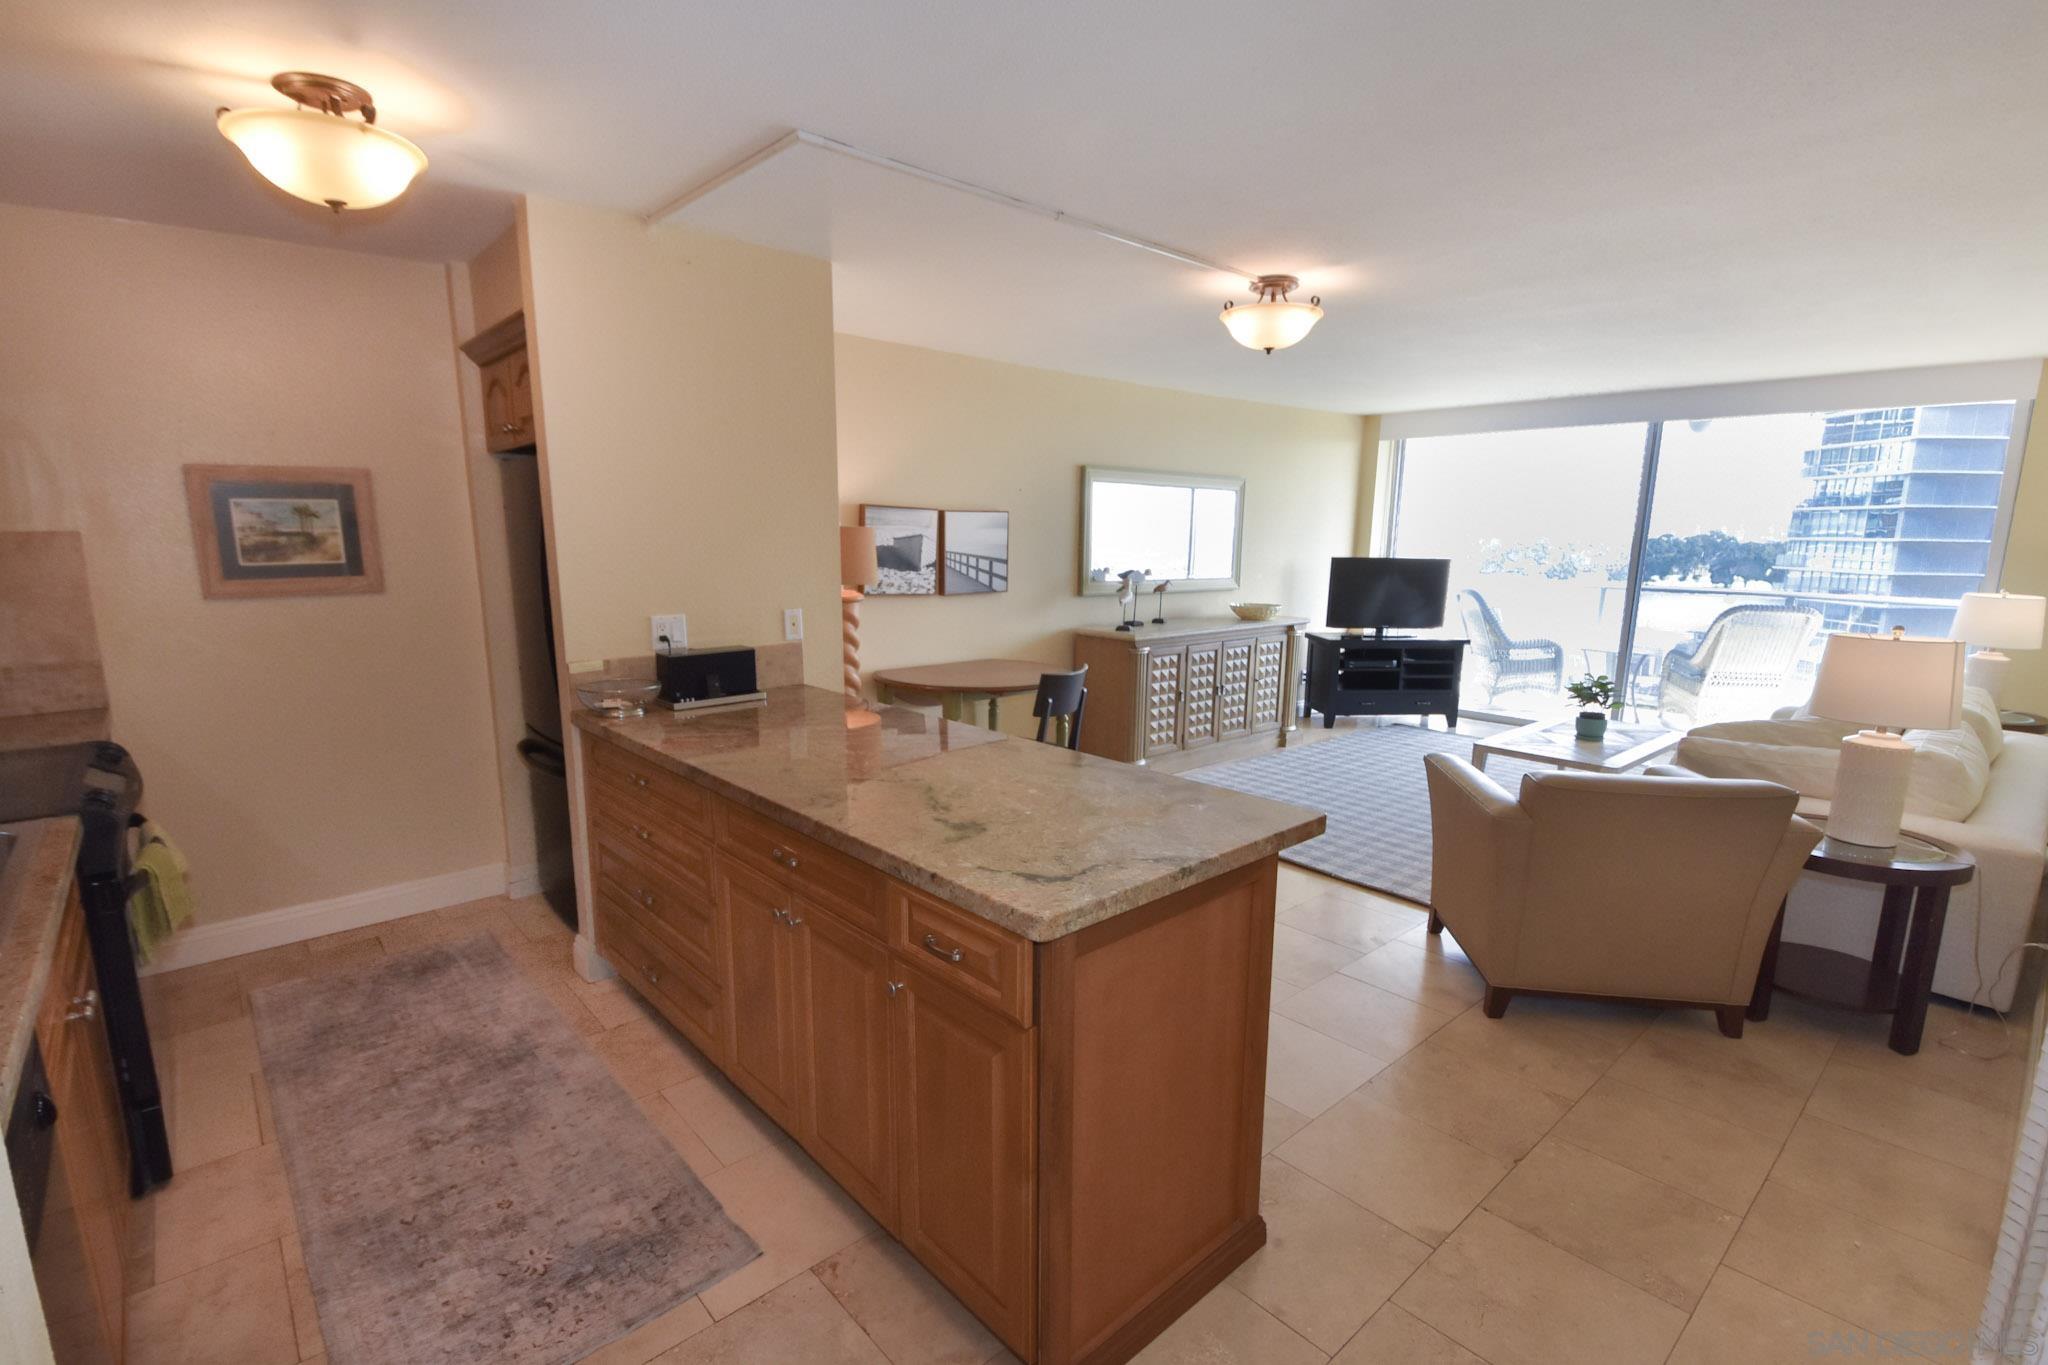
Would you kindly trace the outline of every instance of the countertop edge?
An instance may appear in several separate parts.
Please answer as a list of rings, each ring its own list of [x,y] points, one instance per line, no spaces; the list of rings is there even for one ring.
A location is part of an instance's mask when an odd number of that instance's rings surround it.
[[[943,876],[854,837],[613,728],[608,719],[584,710],[573,714],[573,724],[593,740],[614,743],[644,759],[879,870],[919,890],[926,891],[1032,942],[1051,942],[1192,885],[1235,870],[1324,833],[1326,817],[1305,807],[1293,806],[1305,816],[1300,822],[1213,856],[1171,870],[1109,896],[1082,903],[1052,923],[968,889]]]
[[[0,882],[0,955],[0,1036],[5,1038],[4,1053],[0,1053],[0,1115],[11,1112],[40,1008],[51,977],[59,929],[72,884],[82,825],[76,817],[59,817],[0,825],[21,839]]]

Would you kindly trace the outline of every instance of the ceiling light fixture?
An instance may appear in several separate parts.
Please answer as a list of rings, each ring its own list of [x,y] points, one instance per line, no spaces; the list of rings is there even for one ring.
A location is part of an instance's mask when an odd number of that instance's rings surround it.
[[[296,197],[334,210],[375,208],[398,198],[427,166],[427,157],[414,143],[375,124],[376,110],[368,90],[343,79],[306,72],[285,72],[272,77],[272,86],[295,102],[296,108],[218,109],[217,128],[265,179]]]
[[[1289,294],[1300,287],[1298,278],[1287,275],[1262,275],[1249,283],[1259,296],[1256,301],[1241,305],[1225,302],[1220,318],[1235,340],[1245,347],[1264,350],[1268,354],[1294,345],[1306,337],[1323,315],[1319,297],[1312,296],[1308,303],[1290,301]]]

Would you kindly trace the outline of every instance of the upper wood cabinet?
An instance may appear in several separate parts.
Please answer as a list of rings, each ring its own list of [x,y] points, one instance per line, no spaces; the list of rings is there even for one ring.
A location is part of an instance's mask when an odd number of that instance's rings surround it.
[[[464,353],[479,366],[483,397],[485,448],[494,454],[533,449],[538,437],[523,314],[518,312],[461,345]]]

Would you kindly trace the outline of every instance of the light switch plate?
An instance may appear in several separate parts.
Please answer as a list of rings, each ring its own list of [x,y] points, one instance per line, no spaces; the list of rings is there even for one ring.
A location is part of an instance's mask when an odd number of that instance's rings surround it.
[[[650,640],[651,652],[658,654],[664,652],[665,647],[662,638],[665,634],[669,638],[667,648],[679,651],[688,647],[687,618],[684,614],[650,615]]]
[[[804,638],[803,623],[803,614],[801,609],[793,608],[782,611],[785,642],[799,642]]]

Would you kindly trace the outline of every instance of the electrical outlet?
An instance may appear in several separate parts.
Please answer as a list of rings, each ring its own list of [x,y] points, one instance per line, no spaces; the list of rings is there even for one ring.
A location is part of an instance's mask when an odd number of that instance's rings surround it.
[[[786,642],[800,641],[804,638],[803,615],[801,608],[786,609],[782,612],[784,636]]]
[[[652,652],[658,654],[672,650],[679,651],[686,648],[688,643],[687,618],[684,614],[650,615],[650,643]],[[663,636],[668,636],[665,644]]]

